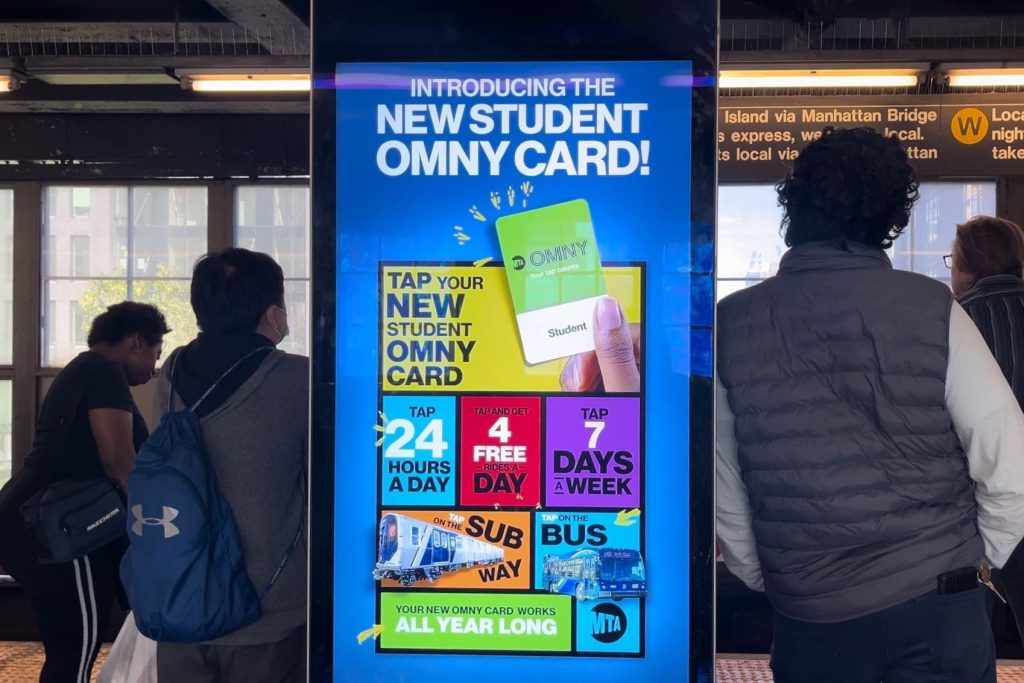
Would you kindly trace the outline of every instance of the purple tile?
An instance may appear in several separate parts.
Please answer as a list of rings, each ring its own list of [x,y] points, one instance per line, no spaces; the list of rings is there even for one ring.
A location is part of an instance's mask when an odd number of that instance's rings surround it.
[[[591,507],[622,508],[639,506],[641,499],[640,406],[639,398],[553,397],[546,400],[545,505],[551,507]]]

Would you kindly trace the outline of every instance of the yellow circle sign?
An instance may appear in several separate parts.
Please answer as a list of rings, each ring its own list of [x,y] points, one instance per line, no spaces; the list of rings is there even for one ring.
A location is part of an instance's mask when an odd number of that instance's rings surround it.
[[[989,120],[981,110],[972,107],[959,110],[952,118],[950,126],[953,137],[959,142],[966,145],[972,145],[984,140],[989,130]]]

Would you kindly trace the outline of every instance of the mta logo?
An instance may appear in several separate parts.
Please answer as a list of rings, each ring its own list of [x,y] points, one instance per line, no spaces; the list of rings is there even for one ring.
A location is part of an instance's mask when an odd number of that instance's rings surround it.
[[[521,256],[514,256],[512,259],[514,270],[521,270],[525,267],[526,263],[525,259]]]
[[[151,517],[143,517],[142,504],[137,504],[132,506],[131,510],[135,520],[132,525],[132,532],[141,538],[143,534],[143,526],[162,526],[165,540],[180,534],[179,528],[171,522],[179,515],[179,510],[168,506],[162,506],[163,518]]]
[[[626,634],[627,624],[626,616],[623,610],[613,603],[602,603],[595,606],[592,610],[591,636],[599,642],[607,644],[616,642]]]

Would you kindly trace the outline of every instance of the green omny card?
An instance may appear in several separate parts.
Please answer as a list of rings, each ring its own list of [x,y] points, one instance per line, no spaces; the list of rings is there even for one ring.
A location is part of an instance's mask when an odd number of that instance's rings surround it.
[[[525,359],[528,364],[536,364],[594,349],[594,311],[597,300],[607,292],[588,204],[579,199],[498,218],[496,225]]]

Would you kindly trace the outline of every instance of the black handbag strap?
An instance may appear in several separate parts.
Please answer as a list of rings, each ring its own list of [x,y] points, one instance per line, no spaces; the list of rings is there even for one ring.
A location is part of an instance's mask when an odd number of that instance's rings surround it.
[[[85,381],[79,383],[77,390],[73,394],[74,398],[70,405],[70,414],[59,417],[54,446],[56,457],[49,459],[48,466],[44,467],[45,472],[44,489],[46,484],[52,483],[54,474],[52,470],[56,465],[56,460],[67,453],[71,440],[71,435],[75,421],[81,412],[80,408],[83,402],[89,382]],[[63,412],[64,406],[60,410]]]
[[[57,438],[57,448],[59,452],[64,452],[70,444],[71,434],[75,421],[79,415],[80,407],[85,395],[85,389],[83,385],[76,393],[71,408],[70,414],[66,417],[61,417],[59,424]]]
[[[58,453],[65,453],[70,445],[71,435],[75,421],[81,413],[81,407],[89,386],[92,381],[91,375],[80,382],[74,394],[74,398],[71,407],[70,413],[67,417],[62,416],[58,424],[58,431],[56,439],[56,447]],[[90,426],[90,435],[91,433],[91,423]]]

